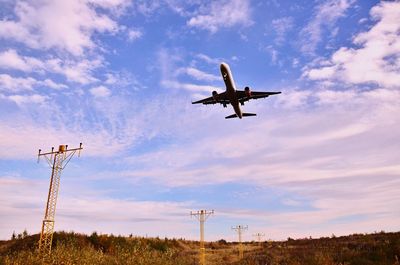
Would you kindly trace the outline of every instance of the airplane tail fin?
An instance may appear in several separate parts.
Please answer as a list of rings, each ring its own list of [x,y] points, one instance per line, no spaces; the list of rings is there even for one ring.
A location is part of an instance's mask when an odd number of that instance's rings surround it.
[[[243,118],[244,117],[255,116],[257,115],[254,113],[242,113]],[[238,117],[237,114],[231,114],[233,115],[226,116],[225,119],[237,118]]]

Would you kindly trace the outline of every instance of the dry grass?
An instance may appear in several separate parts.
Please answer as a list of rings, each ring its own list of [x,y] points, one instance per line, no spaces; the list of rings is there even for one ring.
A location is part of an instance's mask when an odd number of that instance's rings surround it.
[[[359,265],[400,265],[396,257],[400,257],[400,233],[377,233],[369,235],[354,235],[345,237],[313,239],[291,240],[283,242],[265,242],[260,246],[255,243],[245,243],[245,258],[239,261],[238,256],[237,244],[220,241],[207,243],[207,264],[230,265]],[[102,235],[93,234],[89,236],[73,233],[62,233],[55,233],[53,250],[51,257],[45,261],[45,264],[64,265],[106,264],[159,265],[189,265],[198,264],[198,242],[172,239],[173,240],[155,238],[149,239],[145,238]],[[37,252],[38,234],[18,239],[0,242],[0,264],[27,264],[31,265],[42,264],[42,260]]]

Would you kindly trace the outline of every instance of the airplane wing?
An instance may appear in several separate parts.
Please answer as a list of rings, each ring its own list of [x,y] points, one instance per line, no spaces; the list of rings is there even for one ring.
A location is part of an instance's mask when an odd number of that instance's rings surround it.
[[[237,90],[236,92],[239,102],[243,102],[253,99],[265,98],[271,95],[274,95],[282,93],[280,92],[265,92],[251,91],[250,94],[251,92],[250,96],[244,91]]]
[[[226,96],[226,92],[224,92],[217,95],[217,100],[212,97],[214,96],[203,99],[191,103],[194,104],[206,104],[204,105],[210,104],[214,104],[219,103],[225,105],[230,104],[230,102],[228,98]]]

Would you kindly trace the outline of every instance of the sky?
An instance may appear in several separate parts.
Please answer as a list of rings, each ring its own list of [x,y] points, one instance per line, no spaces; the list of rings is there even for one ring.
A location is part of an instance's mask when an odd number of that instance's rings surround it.
[[[37,149],[48,151],[64,143],[77,148],[83,142],[81,157],[74,156],[62,173],[54,229],[89,234],[93,232],[121,235],[198,239],[199,223],[189,212],[203,209],[216,211],[206,222],[206,240],[238,240],[232,226],[249,225],[243,240],[255,240],[254,233],[264,233],[266,239],[300,238],[400,230],[400,1],[330,0],[307,1],[245,0],[189,1],[173,0],[139,1],[109,0],[0,0],[0,239],[9,239],[13,232],[39,233],[44,213],[51,171],[44,158],[37,164]],[[216,105],[191,105],[192,101],[211,96],[212,91],[223,92],[225,87],[218,69],[221,62],[229,63],[238,90],[248,86],[255,91],[281,91],[282,94],[247,102],[242,111],[258,113],[256,117],[225,120],[233,108]]]

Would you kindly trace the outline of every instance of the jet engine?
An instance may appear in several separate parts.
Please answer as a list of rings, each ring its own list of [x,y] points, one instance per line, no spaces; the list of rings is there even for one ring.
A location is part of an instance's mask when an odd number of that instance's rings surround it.
[[[249,87],[245,87],[245,93],[247,97],[251,97],[251,91]]]
[[[213,99],[217,102],[218,102],[219,98],[219,96],[217,92],[218,91],[213,91],[212,94]]]

